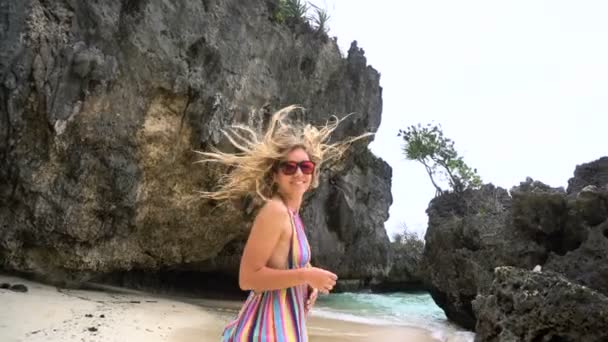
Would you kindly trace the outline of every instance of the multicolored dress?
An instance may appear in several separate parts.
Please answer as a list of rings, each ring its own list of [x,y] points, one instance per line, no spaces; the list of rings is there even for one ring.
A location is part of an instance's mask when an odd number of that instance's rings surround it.
[[[305,302],[308,296],[308,287],[305,283],[294,287],[276,290],[257,292],[251,291],[236,319],[228,324],[223,333],[221,342],[308,342],[305,312]],[[297,212],[289,210],[293,230],[288,259],[289,269],[304,268],[309,264],[311,256],[310,248],[305,233],[303,224]]]

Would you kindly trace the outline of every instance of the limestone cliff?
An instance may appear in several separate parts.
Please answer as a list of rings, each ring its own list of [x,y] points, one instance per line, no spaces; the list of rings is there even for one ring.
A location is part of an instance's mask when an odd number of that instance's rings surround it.
[[[205,0],[201,1],[71,1],[14,0],[0,2],[0,265],[1,269],[37,274],[49,280],[84,280],[111,272],[177,270],[220,272],[234,275],[239,252],[252,218],[247,208],[220,207],[197,197],[196,190],[212,188],[221,170],[199,164],[193,150],[228,147],[219,130],[226,125],[243,122],[261,129],[270,112],[289,104],[299,104],[308,109],[296,118],[321,125],[332,114],[356,113],[336,132],[336,138],[377,130],[381,119],[382,103],[378,72],[368,65],[363,52],[354,42],[346,57],[342,56],[335,41],[303,24],[275,22],[276,1]],[[372,277],[386,273],[388,240],[383,228],[391,201],[390,190],[391,168],[361,144],[355,146],[340,168],[325,173],[319,188],[309,196],[303,212],[315,254],[314,263],[333,268],[343,277]]]

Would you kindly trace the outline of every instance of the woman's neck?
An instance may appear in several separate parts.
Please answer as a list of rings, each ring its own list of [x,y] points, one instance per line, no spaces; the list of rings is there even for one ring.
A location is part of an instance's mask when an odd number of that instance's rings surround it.
[[[291,197],[283,194],[278,193],[280,194],[277,194],[279,198],[288,208],[294,212],[298,212],[300,208],[302,201],[302,197],[300,196]]]

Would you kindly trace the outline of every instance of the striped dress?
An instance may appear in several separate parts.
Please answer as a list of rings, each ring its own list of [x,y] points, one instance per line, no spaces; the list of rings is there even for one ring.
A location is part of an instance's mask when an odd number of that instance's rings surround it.
[[[308,287],[305,283],[297,286],[278,290],[258,292],[251,291],[236,319],[228,324],[223,333],[221,342],[308,342],[304,304],[308,296]],[[298,214],[290,210],[293,233],[289,252],[288,263],[290,269],[306,267],[310,260],[311,255],[303,224]]]

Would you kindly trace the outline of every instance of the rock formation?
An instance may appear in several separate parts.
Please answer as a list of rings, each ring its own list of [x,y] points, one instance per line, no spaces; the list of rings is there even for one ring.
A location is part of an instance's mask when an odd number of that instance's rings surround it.
[[[599,342],[608,340],[608,297],[587,287],[572,283],[559,274],[550,271],[542,273],[509,267],[498,267],[495,271],[495,277],[487,295],[481,295],[473,301],[474,310],[478,319],[476,329],[476,341],[519,341],[523,342],[544,341],[580,341]]]
[[[434,199],[428,207],[429,223],[423,260],[424,278],[437,304],[443,308],[448,318],[469,329],[474,329],[478,319],[471,304],[477,295],[487,295],[492,285],[494,268],[501,266],[513,266],[529,270],[540,264],[544,270],[558,272],[574,283],[586,286],[604,295],[608,295],[608,156],[595,161],[578,166],[569,184],[568,191],[561,188],[554,188],[530,179],[511,189],[510,193],[503,189],[488,185],[479,190],[469,190],[461,194],[449,193]]]
[[[84,280],[115,272],[144,271],[220,272],[235,275],[241,246],[251,221],[251,212],[244,207],[221,206],[198,198],[196,190],[212,188],[223,170],[197,163],[193,151],[212,147],[229,148],[219,129],[232,123],[246,123],[261,129],[272,111],[295,102],[307,109],[294,118],[322,125],[331,115],[354,113],[335,134],[336,139],[378,129],[382,107],[379,73],[368,65],[363,52],[354,42],[344,59],[335,41],[303,24],[276,22],[277,1],[210,0],[169,2],[158,0],[110,2],[15,0],[0,3],[0,265],[2,269],[39,275],[49,281]],[[360,142],[339,169],[327,171],[318,190],[310,195],[303,213],[310,233],[316,264],[337,269],[345,278],[372,277],[385,273],[389,243],[382,224],[389,214],[391,169]]]

